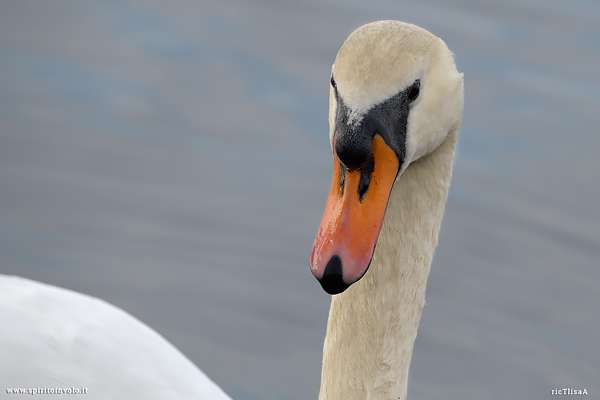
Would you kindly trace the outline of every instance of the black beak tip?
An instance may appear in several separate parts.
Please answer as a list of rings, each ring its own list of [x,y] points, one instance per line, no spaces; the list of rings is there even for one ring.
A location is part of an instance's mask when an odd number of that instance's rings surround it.
[[[329,294],[333,295],[341,293],[347,289],[350,285],[345,282],[343,278],[342,269],[342,265],[340,257],[337,255],[332,256],[327,265],[323,275],[319,282],[324,290]]]

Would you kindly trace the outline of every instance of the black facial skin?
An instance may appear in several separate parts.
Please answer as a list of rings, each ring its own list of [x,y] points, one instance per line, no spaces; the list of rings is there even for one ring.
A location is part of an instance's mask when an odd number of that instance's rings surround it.
[[[399,160],[399,167],[403,164],[405,158],[407,122],[411,103],[418,98],[420,90],[420,79],[418,79],[410,86],[403,91],[376,105],[367,111],[359,123],[349,123],[350,109],[345,105],[338,92],[336,83],[332,75],[331,82],[336,96],[337,104],[335,127],[336,136],[335,143],[335,148],[338,158],[349,171],[360,169],[368,163],[371,151],[371,145],[375,134],[380,134],[387,144],[392,148]]]

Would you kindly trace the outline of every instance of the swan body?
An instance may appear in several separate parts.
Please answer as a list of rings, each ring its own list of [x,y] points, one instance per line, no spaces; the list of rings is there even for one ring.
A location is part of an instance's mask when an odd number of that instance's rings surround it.
[[[408,371],[424,301],[425,287],[450,184],[455,146],[463,108],[463,76],[457,72],[452,55],[442,40],[416,26],[395,21],[380,21],[362,27],[352,33],[340,50],[333,65],[330,98],[330,136],[334,158],[334,175],[322,222],[311,254],[310,269],[328,293],[333,294],[324,346],[320,400],[394,400],[406,398]]]
[[[0,320],[4,322],[0,334],[0,376],[1,390],[12,388],[36,389],[38,395],[49,394],[42,391],[49,389],[77,389],[81,393],[69,394],[68,399],[109,399],[113,400],[126,399],[178,399],[231,400],[222,390],[170,343],[149,327],[124,311],[102,300],[68,290],[18,277],[0,275]]]

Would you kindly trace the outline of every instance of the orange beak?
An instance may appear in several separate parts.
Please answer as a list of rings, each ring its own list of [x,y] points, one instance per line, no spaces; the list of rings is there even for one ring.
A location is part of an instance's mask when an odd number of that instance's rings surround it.
[[[369,267],[382,225],[389,197],[398,171],[399,161],[394,151],[389,147],[378,133],[372,141],[370,157],[374,164],[369,176],[365,179],[365,171],[357,170],[353,171],[347,170],[342,165],[334,149],[334,169],[332,183],[321,224],[311,252],[310,263],[311,272],[319,280],[325,291],[331,294],[340,293],[363,276]],[[368,184],[365,191],[365,180]]]

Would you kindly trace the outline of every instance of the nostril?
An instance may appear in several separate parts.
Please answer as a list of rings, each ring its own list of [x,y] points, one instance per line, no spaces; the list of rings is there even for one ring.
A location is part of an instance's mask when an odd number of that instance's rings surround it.
[[[319,281],[321,285],[326,292],[330,294],[339,294],[345,290],[350,286],[343,281],[342,264],[341,259],[338,255],[334,255],[328,262],[322,277]]]
[[[340,187],[341,191],[341,195],[345,194],[344,193],[345,183],[345,181],[347,170],[346,166],[343,164],[341,164],[340,168],[341,168]]]
[[[374,170],[374,161],[373,157],[369,157],[366,162],[361,168],[361,175],[358,188],[359,199],[362,203],[363,198],[367,191],[369,187],[372,174]]]

